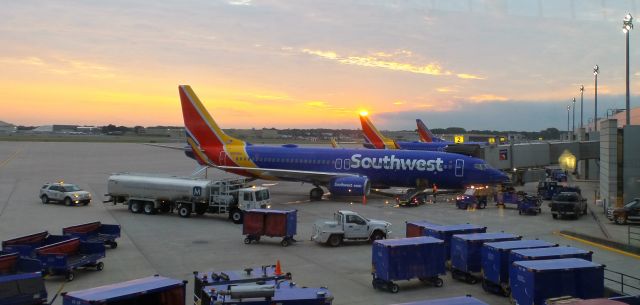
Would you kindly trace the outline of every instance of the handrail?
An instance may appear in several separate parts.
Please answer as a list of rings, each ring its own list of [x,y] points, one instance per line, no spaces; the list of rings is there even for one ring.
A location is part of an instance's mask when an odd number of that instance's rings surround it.
[[[604,276],[605,282],[608,281],[615,284],[615,286],[619,287],[618,291],[624,295],[635,295],[640,294],[640,278],[632,276],[605,268],[605,272]]]

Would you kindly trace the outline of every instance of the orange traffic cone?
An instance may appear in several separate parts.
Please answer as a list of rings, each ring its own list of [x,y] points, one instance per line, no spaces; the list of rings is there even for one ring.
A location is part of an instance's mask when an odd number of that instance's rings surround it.
[[[363,195],[363,200],[362,198],[363,205],[366,205],[366,199],[367,201],[366,195]]]
[[[281,265],[279,260],[277,260],[276,266],[274,274],[277,276],[279,276],[283,274],[281,269]]]

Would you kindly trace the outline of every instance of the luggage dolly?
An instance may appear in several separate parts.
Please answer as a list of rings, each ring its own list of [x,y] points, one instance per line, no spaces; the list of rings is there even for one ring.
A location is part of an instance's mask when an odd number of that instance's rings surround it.
[[[386,290],[392,293],[399,293],[399,286],[392,281],[386,281],[376,277],[375,278],[375,274],[372,281],[372,285],[374,289]],[[420,281],[431,285],[437,287],[443,287],[443,280],[437,276],[425,278],[419,278]]]
[[[257,244],[260,241],[261,237],[260,235],[247,235],[244,240],[245,245],[246,244],[251,244],[254,240]],[[294,237],[285,236],[280,243],[282,247],[286,247],[298,241],[293,238]]]

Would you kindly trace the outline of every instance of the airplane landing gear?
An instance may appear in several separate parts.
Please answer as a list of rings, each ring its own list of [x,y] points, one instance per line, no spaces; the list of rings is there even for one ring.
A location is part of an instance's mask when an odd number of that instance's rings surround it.
[[[316,188],[311,189],[310,193],[310,197],[311,201],[317,201],[321,200],[324,193],[323,189],[319,187],[314,187]]]

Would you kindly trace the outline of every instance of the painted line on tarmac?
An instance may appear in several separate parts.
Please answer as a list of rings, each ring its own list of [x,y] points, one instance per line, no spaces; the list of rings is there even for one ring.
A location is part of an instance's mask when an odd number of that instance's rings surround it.
[[[7,164],[21,153],[23,150],[21,147],[20,149],[16,151],[4,160],[3,159],[0,163],[0,168],[1,168]]]
[[[621,250],[597,243],[583,239],[564,234],[556,231],[554,234],[565,238],[587,244],[595,247],[613,252],[634,258],[639,259],[640,259],[640,255]]]

